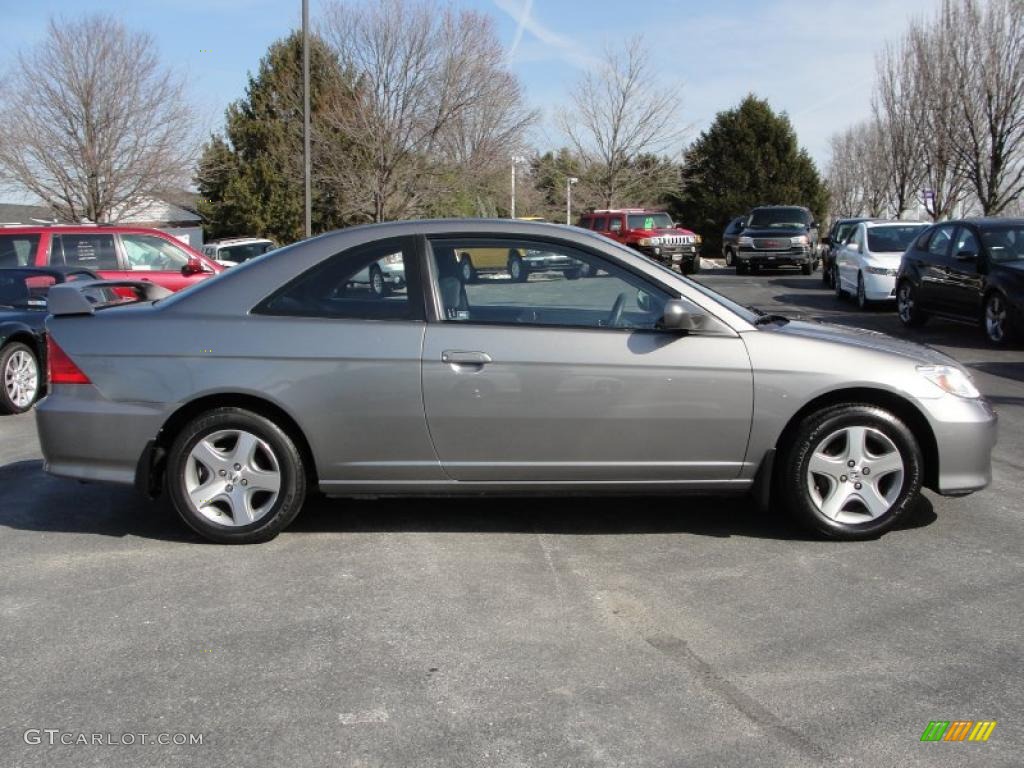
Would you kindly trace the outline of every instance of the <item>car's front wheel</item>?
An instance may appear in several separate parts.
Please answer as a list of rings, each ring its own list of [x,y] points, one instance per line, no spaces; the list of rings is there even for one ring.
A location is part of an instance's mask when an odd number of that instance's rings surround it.
[[[726,249],[725,254],[725,261],[726,267],[732,267],[734,263],[734,258],[732,249]]]
[[[375,264],[371,266],[369,273],[369,284],[371,292],[378,297],[382,297],[386,295],[388,291],[387,285],[380,267]]]
[[[28,411],[39,396],[41,384],[39,361],[34,351],[27,345],[21,342],[12,342],[0,349],[0,376],[2,376],[2,387],[0,387],[0,413],[19,414]]]
[[[512,252],[509,257],[507,267],[511,279],[515,282],[525,282],[528,277],[528,271],[521,257],[517,253]]]
[[[805,525],[832,538],[851,540],[871,538],[886,532],[901,520],[919,497],[923,475],[923,461],[919,444],[910,429],[896,416],[883,408],[866,404],[850,404],[832,407],[810,415],[798,426],[788,446],[783,447],[777,478],[779,492],[787,508]]]
[[[906,327],[918,327],[924,324],[928,318],[927,314],[920,309],[917,299],[916,291],[912,283],[908,280],[902,280],[897,287],[897,316]]]
[[[992,292],[986,298],[984,306],[984,326],[987,338],[993,345],[1002,346],[1012,341],[1012,328],[1007,303],[1003,295],[998,292]]]
[[[811,260],[801,266],[801,273],[804,275],[811,275],[815,267],[815,261]]]
[[[218,408],[194,418],[175,438],[168,455],[167,486],[171,502],[186,524],[206,538],[218,543],[244,544],[271,540],[294,519],[302,507],[306,492],[306,477],[302,456],[287,433],[271,420],[254,412],[237,408]]]
[[[858,307],[862,310],[868,310],[870,303],[866,296],[866,291],[862,274],[858,272],[857,293],[857,299]]]

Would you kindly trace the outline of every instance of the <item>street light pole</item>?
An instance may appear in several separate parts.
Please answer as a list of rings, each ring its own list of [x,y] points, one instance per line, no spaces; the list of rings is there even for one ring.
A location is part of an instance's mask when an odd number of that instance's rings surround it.
[[[304,173],[304,229],[306,238],[311,237],[311,170],[310,147],[310,76],[309,33],[309,5],[308,0],[302,0],[302,34],[303,56],[303,109]]]
[[[516,168],[517,164],[525,162],[524,158],[520,156],[513,156],[511,162],[511,195],[510,218],[515,219],[516,217]]]
[[[574,177],[568,177],[566,187],[566,224],[571,226],[572,204],[572,186],[578,182],[578,178]]]

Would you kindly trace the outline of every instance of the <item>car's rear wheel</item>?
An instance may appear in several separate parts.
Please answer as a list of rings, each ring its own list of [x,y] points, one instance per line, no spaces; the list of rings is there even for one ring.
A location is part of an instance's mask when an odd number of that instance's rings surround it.
[[[823,262],[822,267],[822,280],[823,284],[827,287],[832,287],[832,274],[831,267],[827,264]]]
[[[886,532],[901,520],[919,497],[923,474],[923,459],[917,440],[909,428],[895,415],[880,407],[864,404],[849,404],[829,408],[810,415],[799,424],[788,446],[784,446],[777,478],[779,492],[788,510],[805,525],[832,538],[852,540],[871,538]]]
[[[749,271],[749,265],[741,261],[736,261],[736,271],[737,275],[747,275]]]
[[[30,409],[39,396],[41,385],[39,362],[34,351],[27,345],[21,342],[13,342],[4,346],[0,352],[0,376],[2,380],[0,388],[0,413],[15,414],[24,413]]]
[[[176,437],[169,452],[167,470],[167,485],[171,502],[186,524],[206,538],[219,543],[242,544],[262,542],[272,539],[295,518],[303,504],[306,491],[306,475],[301,455],[290,436],[270,419],[253,412],[237,408],[218,408],[193,419]]]
[[[987,295],[984,306],[984,326],[987,338],[993,345],[1002,346],[1012,341],[1013,331],[1006,299],[1001,293],[995,291]]]
[[[908,280],[902,280],[897,287],[897,314],[901,322],[908,327],[919,327],[927,321],[928,315],[919,308],[916,291],[912,283]]]

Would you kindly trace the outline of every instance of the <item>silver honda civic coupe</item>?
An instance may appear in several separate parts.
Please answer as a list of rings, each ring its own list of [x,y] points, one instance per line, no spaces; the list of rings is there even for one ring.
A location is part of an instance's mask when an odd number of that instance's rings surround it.
[[[815,531],[843,540],[876,537],[907,515],[924,486],[944,495],[965,495],[988,484],[997,418],[961,366],[935,350],[864,330],[793,320],[745,308],[603,237],[581,229],[522,221],[446,220],[391,223],[346,229],[281,248],[172,296],[150,286],[138,302],[106,307],[84,299],[89,284],[56,286],[49,293],[50,394],[37,407],[37,424],[47,470],[57,476],[132,484],[153,498],[164,492],[188,526],[217,543],[247,543],[270,540],[296,517],[312,489],[333,497],[399,495],[748,493],[766,511],[787,510]],[[532,273],[525,282],[503,274],[461,278],[457,255],[471,249],[498,249],[578,262],[579,269]],[[401,263],[406,280],[379,293],[357,278],[373,265]]]

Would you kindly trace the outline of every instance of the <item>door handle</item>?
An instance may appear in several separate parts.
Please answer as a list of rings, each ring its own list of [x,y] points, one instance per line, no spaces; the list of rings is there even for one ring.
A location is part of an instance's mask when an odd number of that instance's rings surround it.
[[[471,365],[480,366],[492,362],[492,358],[487,354],[483,352],[473,351],[458,351],[451,350],[442,352],[441,357],[442,362],[457,365]]]

